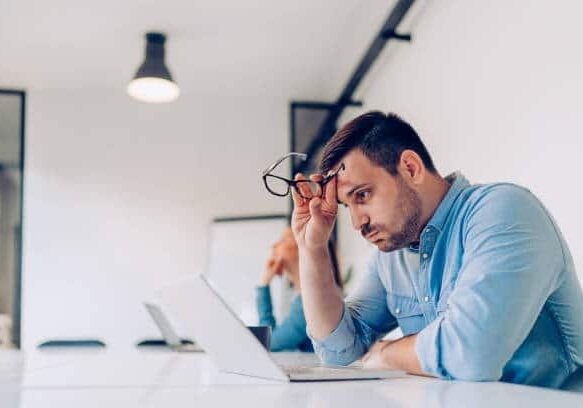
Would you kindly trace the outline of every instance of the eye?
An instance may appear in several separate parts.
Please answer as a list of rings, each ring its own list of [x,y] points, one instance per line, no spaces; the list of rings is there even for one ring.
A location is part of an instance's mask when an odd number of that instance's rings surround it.
[[[365,199],[368,199],[370,195],[370,191],[366,190],[361,190],[355,194],[357,203],[358,202],[363,202],[367,200]]]

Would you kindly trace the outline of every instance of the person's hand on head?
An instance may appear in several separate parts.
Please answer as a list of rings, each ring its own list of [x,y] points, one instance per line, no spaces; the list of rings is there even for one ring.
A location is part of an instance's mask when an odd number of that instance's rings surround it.
[[[300,183],[298,187],[301,191],[301,196],[294,188],[292,191],[294,206],[294,210],[292,216],[292,228],[298,247],[312,249],[325,248],[329,240],[337,214],[338,209],[337,198],[337,179],[335,177],[324,186],[323,192],[320,185],[314,194],[307,185],[301,185],[306,183]],[[324,178],[321,174],[311,175],[310,180],[315,181],[320,181]],[[305,177],[301,174],[297,174],[294,180],[305,180]]]

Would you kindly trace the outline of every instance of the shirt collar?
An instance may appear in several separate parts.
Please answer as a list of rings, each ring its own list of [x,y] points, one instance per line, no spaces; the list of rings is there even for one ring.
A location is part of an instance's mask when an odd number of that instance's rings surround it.
[[[442,230],[448,215],[454,203],[462,191],[470,186],[469,181],[458,171],[457,171],[445,177],[446,181],[448,181],[451,186],[434,213],[427,225],[430,225],[442,232]]]

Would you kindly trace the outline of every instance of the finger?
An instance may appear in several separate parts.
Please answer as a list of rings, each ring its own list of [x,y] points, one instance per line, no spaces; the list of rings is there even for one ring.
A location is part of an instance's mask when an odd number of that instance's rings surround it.
[[[279,275],[281,274],[283,267],[283,260],[279,259],[276,262],[275,260],[274,267],[275,273]]]
[[[308,183],[303,183],[301,182],[296,184],[296,188],[298,189],[302,197],[306,199],[311,199],[313,195],[309,187]],[[307,180],[303,174],[300,173],[296,175],[295,180],[298,181],[303,181]]]
[[[316,182],[316,191],[314,192],[314,196],[318,197],[322,197],[322,188],[320,183],[318,182],[322,181],[324,177],[320,174],[314,174],[310,176],[310,180]]]
[[[277,269],[275,273],[278,276],[282,276],[284,271],[283,265],[280,265]]]
[[[295,207],[301,207],[305,204],[304,200],[295,188],[292,187],[291,189],[293,201]],[[298,180],[298,177],[300,177],[300,174],[296,174],[294,180]]]
[[[338,204],[337,197],[337,177],[333,177],[325,186],[324,189],[324,193],[323,198],[328,205],[334,206]]]
[[[292,187],[292,197],[294,205],[294,207],[302,207],[304,204],[304,200],[299,194],[294,187],[293,189]]]
[[[310,214],[316,223],[321,224],[325,222],[324,216],[323,216],[321,207],[322,201],[320,198],[314,198],[310,200],[309,204]]]

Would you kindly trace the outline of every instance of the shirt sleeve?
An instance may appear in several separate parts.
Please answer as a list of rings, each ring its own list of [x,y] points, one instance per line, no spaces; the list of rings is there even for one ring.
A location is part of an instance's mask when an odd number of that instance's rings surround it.
[[[511,185],[500,185],[487,192],[471,207],[464,221],[464,254],[456,285],[448,300],[448,306],[442,314],[418,334],[416,341],[416,351],[424,371],[442,378],[476,381],[495,381],[501,378],[504,367],[531,330],[547,298],[557,286],[564,261],[562,246],[553,222],[538,200],[527,190]]]
[[[303,310],[303,307],[300,296],[296,296],[290,307],[289,313],[280,325],[276,325],[272,330],[271,345],[271,351],[296,350],[298,349],[300,345],[308,339],[306,332],[306,323]]]
[[[275,319],[273,315],[272,308],[272,304],[269,286],[258,286],[256,295],[257,304],[257,308],[259,319],[259,324],[262,325],[269,326],[273,329],[276,324]]]
[[[290,311],[280,325],[277,324],[272,311],[272,305],[269,286],[261,286],[257,288],[257,308],[259,316],[259,324],[272,327],[271,344],[271,351],[294,350],[298,349],[301,344],[308,339],[306,332],[306,323],[300,295],[295,298],[290,306]]]
[[[388,310],[386,291],[384,286],[378,275],[379,269],[378,255],[375,255],[371,261],[365,274],[358,285],[345,302],[342,316],[336,328],[325,338],[321,340],[316,340],[308,333],[313,343],[315,352],[324,363],[335,365],[348,365],[362,356],[376,340],[397,326],[396,320]]]

